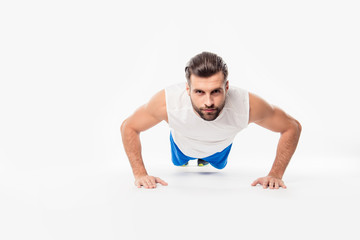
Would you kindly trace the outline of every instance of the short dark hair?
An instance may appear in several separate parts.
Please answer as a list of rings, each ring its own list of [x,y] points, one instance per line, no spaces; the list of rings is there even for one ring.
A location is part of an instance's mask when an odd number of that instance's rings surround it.
[[[203,52],[199,54],[190,59],[185,68],[185,75],[188,83],[190,84],[190,78],[191,74],[193,74],[200,77],[209,77],[221,71],[223,72],[224,78],[224,82],[226,82],[228,74],[228,69],[226,64],[221,57],[213,53],[209,52]]]

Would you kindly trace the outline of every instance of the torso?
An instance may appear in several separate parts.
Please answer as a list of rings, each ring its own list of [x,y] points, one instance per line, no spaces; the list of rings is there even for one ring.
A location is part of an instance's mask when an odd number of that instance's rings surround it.
[[[166,87],[165,92],[167,116],[166,120],[170,128],[175,142],[184,154],[196,158],[204,158],[222,150],[231,144],[236,134],[243,129],[247,127],[249,119],[249,96],[247,91],[236,87],[230,87],[226,97],[226,102],[224,107],[219,116],[214,121],[205,121],[195,113],[191,104],[190,98],[187,94],[185,88],[185,83]]]

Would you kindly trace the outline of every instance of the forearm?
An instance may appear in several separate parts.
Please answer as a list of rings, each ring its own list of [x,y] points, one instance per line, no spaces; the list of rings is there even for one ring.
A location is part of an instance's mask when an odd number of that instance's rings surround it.
[[[291,158],[293,155],[296,149],[300,135],[301,131],[301,129],[300,125],[298,126],[290,129],[282,133],[280,138],[279,141],[276,154],[276,157],[272,167],[271,170],[268,175],[276,177],[282,179],[282,178]]]
[[[121,131],[122,139],[125,151],[127,155],[135,178],[138,177],[142,176],[147,175],[147,171],[146,170],[142,159],[141,150],[141,145],[139,133],[129,127],[126,126],[126,121],[122,124],[121,129]]]

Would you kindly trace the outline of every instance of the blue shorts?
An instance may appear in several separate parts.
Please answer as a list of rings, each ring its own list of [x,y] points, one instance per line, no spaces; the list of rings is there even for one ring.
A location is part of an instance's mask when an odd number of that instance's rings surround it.
[[[227,160],[232,144],[230,144],[230,145],[220,152],[218,152],[210,156],[204,158],[200,158],[208,162],[214,167],[218,169],[223,169],[227,164]],[[198,159],[184,155],[175,143],[173,139],[171,132],[170,134],[170,138],[171,150],[172,160],[173,164],[177,166],[181,166],[185,164],[190,160]]]

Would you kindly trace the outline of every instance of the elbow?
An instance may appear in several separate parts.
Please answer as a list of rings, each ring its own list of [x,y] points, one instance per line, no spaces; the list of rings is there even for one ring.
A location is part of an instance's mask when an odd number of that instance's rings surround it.
[[[131,131],[131,133],[133,132],[137,134],[141,133],[138,131],[129,124],[129,120],[127,119],[125,119],[122,123],[120,127],[120,132],[123,137],[125,134],[129,134]]]
[[[300,122],[295,119],[291,119],[291,121],[289,123],[288,127],[282,132],[281,132],[282,134],[286,132],[292,135],[293,135],[293,137],[299,138],[302,130],[302,126],[301,126]]]
[[[301,126],[300,122],[294,119],[294,129],[298,136],[300,136],[302,130],[302,126]]]
[[[297,126],[297,130],[298,128],[299,134],[300,134],[302,130],[302,125],[301,127],[300,121],[299,123],[296,119]]]
[[[123,133],[126,127],[126,123],[127,119],[125,119],[122,123],[120,127],[120,132],[122,136],[123,134]]]

